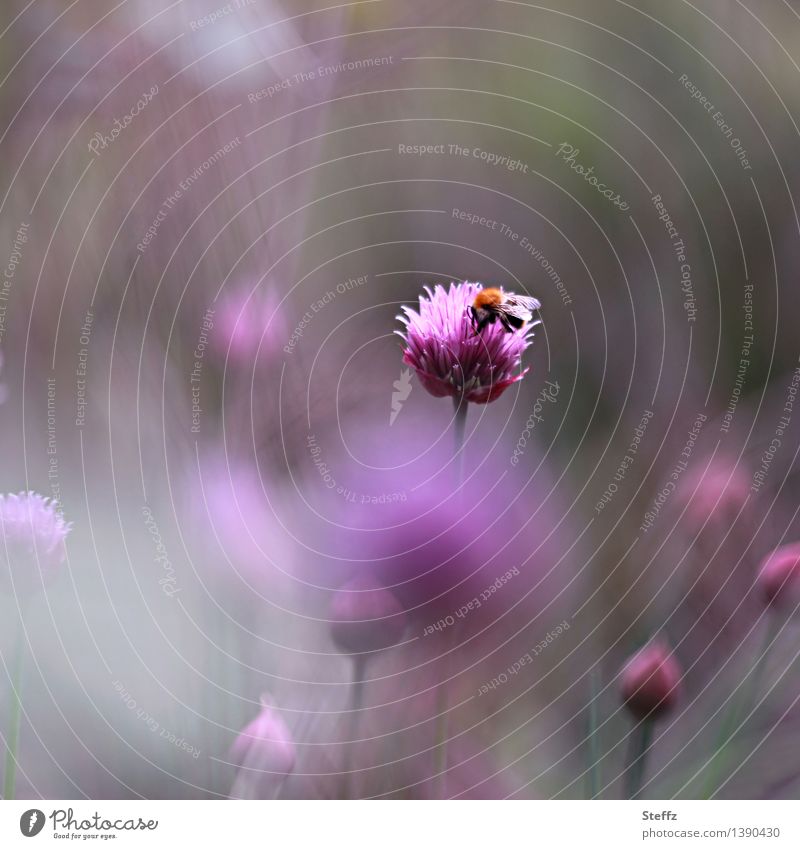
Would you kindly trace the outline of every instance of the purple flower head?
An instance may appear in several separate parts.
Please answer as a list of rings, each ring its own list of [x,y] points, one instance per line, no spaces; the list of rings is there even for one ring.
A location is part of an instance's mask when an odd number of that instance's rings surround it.
[[[474,403],[485,404],[497,399],[508,386],[522,379],[528,369],[519,372],[522,352],[529,346],[533,324],[515,332],[507,332],[498,321],[485,327],[477,334],[467,313],[482,285],[478,283],[464,282],[450,285],[449,290],[437,284],[432,291],[426,286],[427,295],[420,296],[418,312],[407,306],[402,308],[405,314],[397,317],[405,326],[405,331],[397,331],[407,344],[402,360],[414,368],[425,389],[436,397],[461,396]]]
[[[21,492],[0,496],[0,563],[3,567],[0,573],[0,583],[5,583],[14,589],[15,593],[28,593],[37,586],[36,576],[38,571],[42,580],[48,579],[64,561],[66,554],[65,539],[72,526],[65,522],[54,501],[33,492]]]

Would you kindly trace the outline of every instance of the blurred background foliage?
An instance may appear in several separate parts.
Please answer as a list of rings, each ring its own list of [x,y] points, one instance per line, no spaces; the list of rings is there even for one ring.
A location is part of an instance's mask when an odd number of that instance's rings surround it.
[[[4,169],[0,241],[9,257],[21,224],[29,231],[9,287],[3,334],[2,488],[56,494],[73,525],[66,574],[24,612],[29,653],[19,792],[47,797],[226,796],[235,777],[226,750],[269,691],[297,745],[301,759],[282,790],[286,796],[340,796],[351,666],[329,641],[328,598],[358,559],[345,552],[356,510],[325,487],[307,444],[313,433],[339,485],[358,494],[410,493],[450,447],[450,405],[427,396],[416,382],[394,425],[388,424],[393,385],[403,370],[395,315],[429,283],[468,278],[535,294],[544,304],[529,375],[495,403],[470,411],[466,473],[493,542],[524,575],[499,592],[488,622],[469,621],[455,643],[418,637],[371,661],[358,759],[358,795],[424,796],[433,793],[436,681],[450,679],[452,794],[584,797],[591,670],[598,670],[603,796],[619,797],[628,719],[621,709],[615,676],[625,658],[654,634],[666,634],[685,670],[684,703],[657,730],[646,794],[695,796],[707,792],[708,763],[725,702],[752,664],[765,614],[753,586],[757,561],[797,533],[797,413],[791,417],[759,491],[751,487],[780,420],[797,362],[799,14],[797,3],[675,2],[362,2],[326,8],[318,2],[217,3],[68,4],[51,0],[30,5],[8,1],[0,14]],[[791,797],[797,792],[797,672],[789,623],[772,652],[761,692],[770,694],[733,744],[748,767],[727,776],[720,796]],[[474,693],[565,620],[572,624],[525,673],[481,699]],[[640,526],[677,464],[699,414],[706,417],[676,490],[650,530]],[[532,432],[518,468],[508,462],[546,380],[559,381],[559,399]],[[191,374],[208,309],[215,312],[201,369],[199,427],[193,431]],[[562,144],[630,205],[617,208],[566,163]],[[678,231],[691,269],[690,299],[668,230],[651,199],[658,194]],[[153,85],[159,91],[98,154],[88,147],[94,133],[107,134]],[[648,411],[654,414],[613,499],[597,510]],[[77,369],[86,348],[86,422],[77,427]],[[166,201],[200,167],[143,250],[138,248]],[[157,562],[143,509],[151,509],[170,567]],[[455,209],[504,224],[520,238],[458,219]],[[10,639],[16,603],[4,598],[0,645]],[[746,151],[746,169],[713,114],[719,113]],[[474,150],[516,159],[517,170],[487,164]],[[444,154],[402,154],[400,145],[443,145]],[[309,310],[312,316],[289,354],[284,347]],[[714,105],[707,111],[680,80],[685,77]],[[743,345],[750,336],[748,364],[739,383]],[[753,326],[744,323],[751,283]],[[564,299],[546,265],[564,282]]]

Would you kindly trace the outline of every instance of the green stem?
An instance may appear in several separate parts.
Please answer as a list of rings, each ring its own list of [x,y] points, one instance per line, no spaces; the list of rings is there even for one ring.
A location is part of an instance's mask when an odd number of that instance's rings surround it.
[[[348,725],[347,746],[344,780],[345,787],[344,799],[355,799],[355,777],[354,773],[355,763],[355,753],[360,715],[363,707],[364,681],[366,662],[366,656],[356,653],[353,657],[353,678],[351,688],[350,708]]]
[[[437,688],[436,699],[437,721],[436,733],[435,770],[437,788],[436,799],[447,799],[447,743],[449,731],[449,723],[447,689],[445,682],[440,682]]]
[[[436,696],[436,714],[437,712],[435,739],[436,745],[434,760],[436,789],[435,798],[447,799],[447,743],[449,732],[448,694],[446,682],[442,681],[437,685]],[[463,449],[469,401],[463,396],[453,396],[454,412],[454,458],[456,465],[456,479],[459,488],[463,481]],[[452,640],[454,645],[456,640],[455,627],[450,628],[453,632]]]
[[[23,634],[21,618],[17,625],[11,675],[11,700],[6,741],[6,751],[3,793],[3,798],[9,800],[15,798],[15,785],[21,710],[21,692],[23,657]]]
[[[645,773],[646,763],[652,739],[654,725],[652,720],[644,719],[631,730],[629,737],[628,762],[625,777],[626,798],[633,800],[639,798]]]
[[[442,679],[437,686],[436,695],[436,744],[434,769],[436,786],[435,799],[447,799],[447,772],[448,766],[447,749],[450,721],[448,683]],[[459,641],[459,623],[450,627],[450,638],[445,637],[443,658],[456,648]],[[446,670],[453,665],[447,661],[442,676],[446,675]]]
[[[459,487],[463,480],[463,448],[469,402],[462,396],[453,396],[454,410],[454,456],[456,464],[457,482]]]
[[[718,784],[724,769],[729,760],[728,749],[733,744],[739,719],[750,707],[757,696],[767,661],[769,650],[775,639],[779,626],[777,617],[769,616],[762,645],[753,665],[732,695],[728,709],[721,723],[709,764],[708,776],[703,798],[711,798],[718,788]]]
[[[599,749],[598,716],[597,704],[599,695],[600,683],[600,670],[596,668],[590,672],[590,693],[588,738],[589,750],[589,799],[597,798],[601,784],[601,770]]]

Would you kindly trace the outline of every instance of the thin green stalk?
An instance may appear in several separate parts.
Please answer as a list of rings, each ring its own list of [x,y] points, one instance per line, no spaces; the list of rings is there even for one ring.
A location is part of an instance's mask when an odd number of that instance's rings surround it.
[[[733,743],[740,718],[750,708],[758,694],[771,646],[774,642],[779,626],[777,618],[770,615],[761,647],[756,657],[755,662],[732,695],[728,709],[721,723],[709,763],[707,779],[703,798],[710,798],[716,790],[724,769],[729,760],[729,748]]]
[[[654,725],[652,720],[644,719],[631,729],[629,737],[628,762],[625,777],[625,786],[626,798],[633,800],[639,798],[645,773],[647,758],[652,740]]]
[[[449,733],[450,718],[449,711],[449,694],[447,682],[443,680],[437,685],[436,696],[436,741],[435,758],[436,792],[434,798],[447,799],[447,771],[448,767],[447,748]],[[459,625],[456,624],[450,627],[450,638],[445,637],[443,658],[458,645]],[[452,664],[445,663],[446,668]]]
[[[435,798],[447,799],[447,744],[449,733],[448,695],[446,682],[442,681],[437,685],[436,696],[436,710],[437,716],[435,737],[436,745],[434,761],[437,789]],[[463,449],[468,409],[469,403],[464,396],[453,396],[454,412],[454,458],[456,465],[457,486],[460,487],[463,481]],[[452,647],[456,644],[456,627],[452,626]]]
[[[21,692],[23,657],[23,638],[22,619],[17,623],[17,630],[13,652],[11,676],[11,690],[10,694],[11,702],[6,740],[6,751],[3,793],[3,798],[7,800],[15,798],[15,786],[19,735],[21,712]]]
[[[437,721],[436,734],[435,767],[434,771],[436,776],[437,792],[434,798],[447,799],[447,744],[449,732],[449,722],[447,688],[445,682],[440,682],[437,688],[436,699]]]
[[[600,670],[596,668],[590,672],[590,695],[588,741],[589,769],[589,799],[597,798],[601,784],[601,770],[599,746],[598,719],[598,710],[597,706],[600,687]]]
[[[344,799],[355,799],[355,753],[360,715],[363,707],[364,685],[364,680],[366,664],[366,656],[356,653],[353,657],[353,677],[350,696],[350,711],[348,717],[347,749],[344,779]]]

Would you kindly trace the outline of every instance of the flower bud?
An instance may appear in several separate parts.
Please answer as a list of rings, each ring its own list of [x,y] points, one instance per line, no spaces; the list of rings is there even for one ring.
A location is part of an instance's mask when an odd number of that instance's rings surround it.
[[[782,609],[788,612],[793,612],[800,602],[800,543],[794,543],[773,550],[762,562],[760,567],[757,581],[766,602],[777,609]]]
[[[623,700],[631,713],[639,720],[647,718],[652,719],[670,711],[679,699],[682,670],[667,645],[661,642],[656,642],[642,649],[631,657],[625,665],[621,674],[621,692]]]
[[[244,727],[230,748],[230,761],[239,768],[231,793],[231,798],[250,799],[274,798],[286,778],[294,768],[296,756],[295,747],[288,729],[279,713],[270,703],[266,696],[261,697],[261,711],[257,717]]]
[[[401,604],[393,593],[370,578],[359,577],[346,584],[334,594],[330,607],[331,634],[334,641],[343,651],[356,654],[380,650],[396,643],[402,635],[406,625],[405,614]]]

